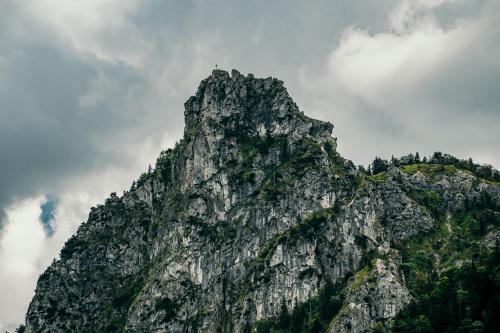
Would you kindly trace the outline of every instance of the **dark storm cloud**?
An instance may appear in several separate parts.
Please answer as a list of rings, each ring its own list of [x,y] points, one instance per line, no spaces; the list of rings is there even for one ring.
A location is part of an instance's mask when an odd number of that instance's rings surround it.
[[[311,95],[300,83],[299,69],[320,77],[325,70],[325,58],[338,47],[343,31],[351,25],[372,34],[390,31],[389,12],[402,1],[315,1],[306,3],[299,1],[252,1],[238,2],[222,1],[148,1],[139,3],[123,17],[123,25],[116,29],[100,29],[92,37],[98,41],[83,50],[77,50],[46,23],[34,20],[21,11],[22,6],[7,2],[2,3],[0,45],[0,150],[3,154],[0,169],[0,208],[15,199],[48,191],[64,179],[116,162],[120,157],[112,147],[128,145],[127,134],[143,137],[166,130],[179,134],[183,125],[181,104],[215,63],[264,76],[274,75],[283,79],[302,108],[338,125],[357,129],[361,132],[352,137],[345,129],[340,140],[350,142],[346,156],[356,158],[370,155],[363,146],[354,144],[357,138],[374,142],[389,135],[413,136],[405,127],[412,125],[399,121],[396,106],[409,111],[424,106],[419,101],[431,98],[443,115],[486,113],[495,119],[498,114],[498,74],[488,62],[477,58],[498,55],[498,30],[478,39],[467,54],[442,65],[424,84],[430,89],[417,89],[407,98],[406,104],[383,108],[363,100],[352,115],[351,121],[343,123],[342,107],[332,99],[329,110],[315,110]],[[479,17],[487,1],[447,3],[435,9],[435,17],[445,29],[456,25],[457,19],[473,19]],[[127,64],[127,58],[139,58],[141,65]]]
[[[65,47],[57,37],[36,33],[37,25],[23,28],[34,32],[35,37],[27,40],[3,40],[9,47],[0,47],[0,150],[1,154],[0,173],[0,210],[15,199],[38,194],[57,186],[66,177],[94,169],[117,158],[113,152],[105,149],[103,143],[121,134],[123,130],[133,126],[139,115],[135,113],[122,111],[121,107],[143,89],[144,81],[125,64],[101,61],[90,54],[83,55]],[[105,96],[101,98],[93,85],[105,80],[105,86],[97,88],[105,90]]]
[[[17,198],[45,192],[66,177],[71,177],[116,162],[120,157],[112,147],[123,147],[128,144],[127,135],[148,136],[166,129],[179,134],[182,128],[182,103],[215,63],[264,76],[274,75],[283,79],[302,108],[338,125],[360,130],[356,137],[343,130],[340,140],[351,142],[347,156],[357,158],[370,155],[363,146],[354,144],[357,139],[376,141],[391,135],[412,136],[396,107],[413,111],[430,98],[444,118],[456,115],[488,114],[495,119],[498,114],[498,78],[497,63],[491,64],[481,59],[498,55],[498,30],[488,32],[489,36],[478,38],[467,54],[443,64],[425,83],[426,89],[417,89],[406,97],[407,106],[395,101],[393,105],[373,105],[363,100],[351,116],[351,121],[343,123],[342,106],[332,99],[329,110],[316,110],[310,92],[301,85],[298,69],[319,77],[325,72],[325,59],[338,47],[343,31],[351,25],[371,34],[390,32],[389,12],[405,1],[315,1],[306,3],[299,1],[252,1],[238,2],[222,1],[148,1],[139,3],[123,16],[123,25],[118,28],[96,30],[94,43],[78,51],[45,23],[21,17],[20,6],[8,2],[2,3],[0,42],[0,150],[3,154],[0,169],[0,208]],[[445,2],[435,10],[435,19],[446,29],[455,26],[458,19],[474,19],[482,15],[486,2]],[[139,59],[140,65],[127,63],[126,58]],[[22,26],[23,35],[16,32]]]
[[[129,20],[138,30],[144,38],[150,40],[153,47],[154,57],[170,56],[177,45],[194,45],[214,37],[221,43],[222,48],[216,51],[212,61],[220,60],[222,66],[235,67],[244,72],[252,72],[257,75],[263,76],[276,75],[292,86],[297,80],[297,66],[306,65],[313,68],[321,63],[343,28],[352,24],[374,28],[383,28],[386,24],[384,20],[387,10],[397,1],[393,0],[385,0],[375,3],[363,1],[351,1],[347,3],[343,1],[273,1],[255,0],[238,2],[225,0],[207,1],[147,1],[129,16]]]

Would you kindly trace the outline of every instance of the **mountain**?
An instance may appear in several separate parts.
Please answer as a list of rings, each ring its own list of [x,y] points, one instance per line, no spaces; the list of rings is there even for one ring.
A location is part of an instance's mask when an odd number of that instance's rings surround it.
[[[495,331],[500,313],[500,255],[500,184],[495,177],[482,174],[476,165],[438,154],[428,161],[412,155],[389,163],[379,159],[371,172],[362,172],[337,153],[332,124],[306,117],[289,96],[282,81],[214,70],[185,104],[185,129],[183,138],[172,148],[161,153],[154,168],[144,173],[121,198],[114,193],[103,204],[91,209],[88,219],[66,243],[57,259],[40,277],[21,332],[443,332],[448,331],[479,332]]]

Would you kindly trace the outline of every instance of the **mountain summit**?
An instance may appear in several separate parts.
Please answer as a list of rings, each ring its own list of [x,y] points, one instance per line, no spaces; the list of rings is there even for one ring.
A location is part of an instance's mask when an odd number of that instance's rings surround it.
[[[500,218],[500,183],[479,177],[446,156],[423,163],[415,156],[399,160],[369,173],[360,171],[337,153],[332,124],[306,117],[289,96],[282,81],[214,70],[185,104],[185,133],[174,148],[161,153],[154,168],[142,175],[122,197],[112,194],[104,204],[92,209],[88,219],[66,243],[58,259],[40,277],[21,332],[363,332],[408,331],[428,332],[461,329],[474,325],[485,330],[494,327],[500,305],[496,276]],[[483,278],[483,289],[463,280]],[[453,317],[441,312],[454,310]]]

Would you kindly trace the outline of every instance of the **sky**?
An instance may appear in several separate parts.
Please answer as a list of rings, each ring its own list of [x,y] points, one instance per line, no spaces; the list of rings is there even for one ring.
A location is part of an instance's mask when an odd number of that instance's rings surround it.
[[[11,330],[22,321],[39,276],[58,254],[64,242],[87,217],[90,207],[101,202],[113,191],[120,193],[154,162],[160,151],[173,146],[183,132],[183,104],[215,67],[281,79],[300,108],[309,116],[332,122],[340,153],[358,164],[366,165],[376,156],[387,158],[418,151],[423,156],[438,150],[500,168],[500,2],[496,0],[329,0],[322,1],[266,0],[161,1],[157,0],[0,0],[0,331]]]

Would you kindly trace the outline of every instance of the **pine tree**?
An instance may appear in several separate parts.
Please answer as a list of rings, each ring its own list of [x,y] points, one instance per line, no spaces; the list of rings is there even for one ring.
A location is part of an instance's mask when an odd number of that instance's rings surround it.
[[[373,162],[372,165],[372,173],[375,174],[386,171],[388,169],[389,165],[387,160],[382,159],[378,157],[376,157]]]

